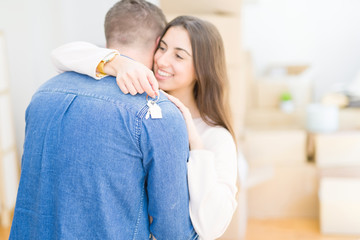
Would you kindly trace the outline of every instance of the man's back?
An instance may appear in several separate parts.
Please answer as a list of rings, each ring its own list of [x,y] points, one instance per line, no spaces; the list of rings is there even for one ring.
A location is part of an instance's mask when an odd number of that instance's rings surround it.
[[[145,95],[130,96],[121,93],[112,77],[97,81],[83,75],[67,71],[44,84],[34,96],[27,110],[26,119],[26,134],[22,164],[22,171],[12,229],[10,239],[148,239],[150,231],[159,239],[189,239],[195,235],[188,213],[188,196],[186,178],[186,162],[188,154],[186,127],[178,110],[163,95],[157,104],[162,108],[163,119],[145,118],[148,108]],[[154,218],[153,223],[149,229],[148,214]]]

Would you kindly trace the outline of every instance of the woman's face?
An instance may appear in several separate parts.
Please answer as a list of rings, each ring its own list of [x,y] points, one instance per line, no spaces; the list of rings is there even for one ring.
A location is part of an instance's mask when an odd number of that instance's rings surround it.
[[[191,94],[195,83],[195,72],[192,54],[192,48],[189,36],[187,30],[180,26],[175,26],[168,29],[166,33],[160,41],[160,45],[155,54],[154,59],[154,73],[159,83],[159,87],[163,90],[171,94],[175,94],[180,93],[180,94],[189,93]]]

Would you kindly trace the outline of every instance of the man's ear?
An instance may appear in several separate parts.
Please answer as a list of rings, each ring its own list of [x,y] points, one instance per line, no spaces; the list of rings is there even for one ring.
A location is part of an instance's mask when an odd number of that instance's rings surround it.
[[[153,54],[155,54],[156,51],[159,43],[160,41],[160,37],[161,36],[157,37],[155,46],[153,50]]]
[[[160,39],[160,35],[158,38],[157,36],[156,42],[156,46],[158,46]]]

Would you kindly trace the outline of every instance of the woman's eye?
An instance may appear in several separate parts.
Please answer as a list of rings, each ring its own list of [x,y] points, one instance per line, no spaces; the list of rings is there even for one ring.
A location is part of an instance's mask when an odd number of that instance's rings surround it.
[[[160,46],[157,48],[162,51],[166,50],[165,49],[164,47]]]
[[[180,59],[183,59],[183,57],[182,57],[178,54],[176,54],[176,57]]]

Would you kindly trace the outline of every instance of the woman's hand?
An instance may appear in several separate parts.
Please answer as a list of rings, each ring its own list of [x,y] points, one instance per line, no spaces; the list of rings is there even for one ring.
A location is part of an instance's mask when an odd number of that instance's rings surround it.
[[[105,73],[116,77],[117,84],[123,93],[128,94],[135,95],[138,93],[142,94],[142,93],[146,92],[150,97],[155,98],[158,94],[159,86],[157,81],[152,71],[144,65],[140,63],[126,57],[117,55],[111,62],[107,63],[104,67],[104,71]]]
[[[173,96],[162,91],[169,99],[171,101],[175,104],[182,113],[186,123],[189,138],[190,150],[201,149],[203,148],[203,144],[199,134],[198,133],[193,120],[189,109],[177,98]]]

